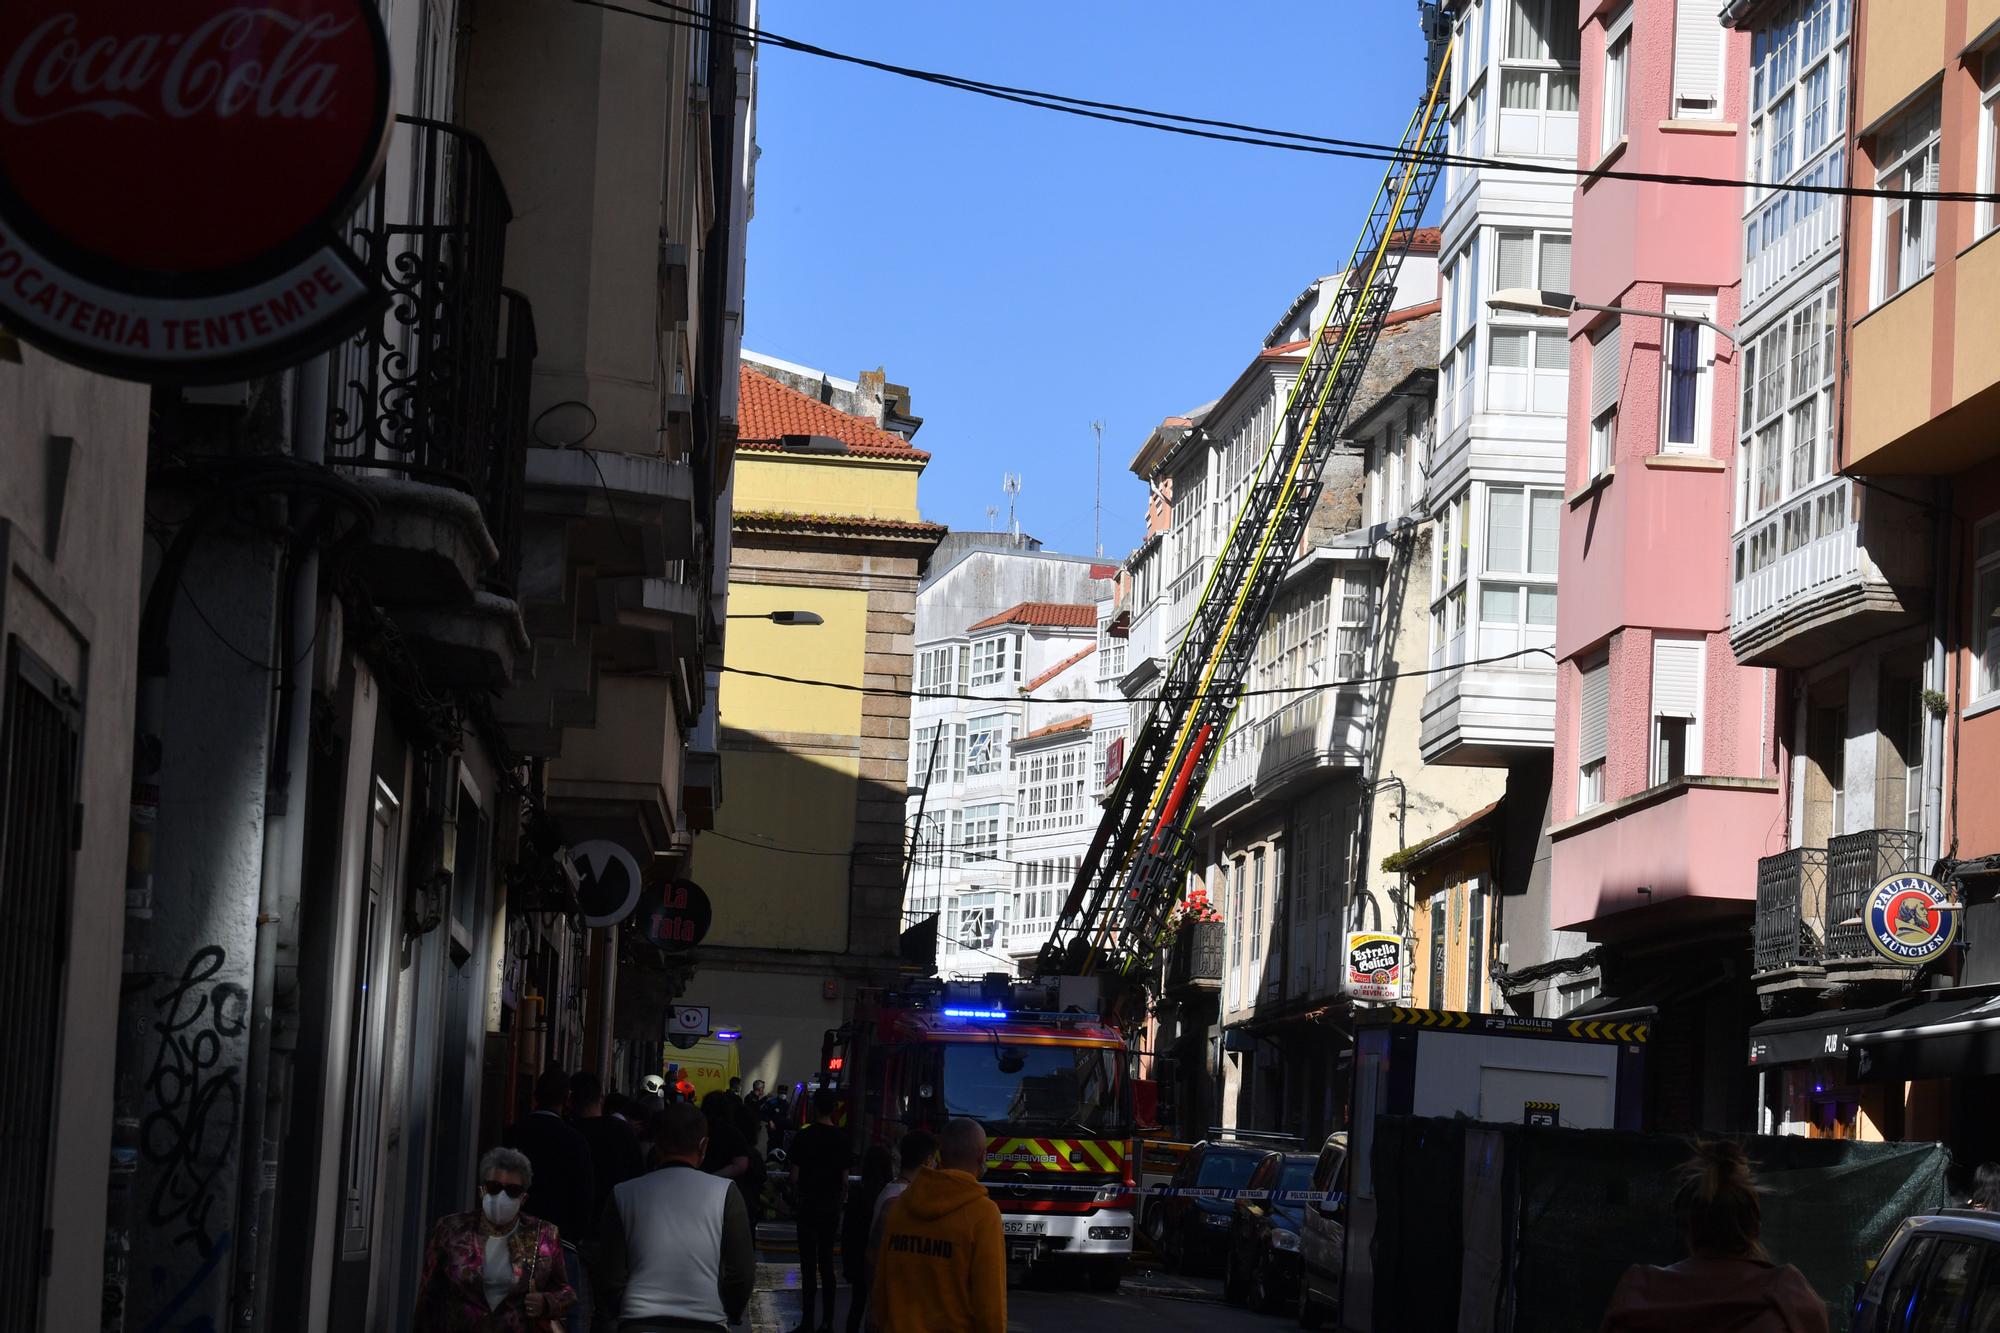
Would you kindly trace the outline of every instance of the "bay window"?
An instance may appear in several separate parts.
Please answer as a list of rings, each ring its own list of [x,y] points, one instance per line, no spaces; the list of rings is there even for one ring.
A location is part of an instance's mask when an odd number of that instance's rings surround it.
[[[1471,492],[1467,490],[1442,507],[1433,525],[1434,546],[1432,562],[1431,648],[1430,666],[1434,669],[1456,666],[1464,661],[1465,614],[1469,559],[1468,508]]]
[[[1741,349],[1742,409],[1737,507],[1739,523],[1747,523],[1832,475],[1835,469],[1832,395],[1837,356],[1837,287],[1831,284],[1805,299]]]
[[[1527,650],[1554,646],[1560,500],[1560,492],[1521,487],[1488,487],[1483,570],[1479,592],[1479,639],[1477,656],[1482,659],[1513,656],[1511,660],[1493,665],[1537,667],[1543,663],[1527,657]]]
[[[1007,766],[1011,719],[1006,714],[994,713],[970,718],[967,745],[967,776],[977,776],[1000,772]]]
[[[1020,655],[1016,637],[1009,633],[976,640],[971,646],[971,671],[970,684],[974,687],[1000,683],[1010,678],[1018,683],[1020,677]]]
[[[1340,607],[1335,680],[1364,679],[1369,673],[1373,632],[1373,582],[1369,572],[1364,569],[1343,571],[1340,581]]]
[[[1580,34],[1575,0],[1512,0],[1502,52],[1498,151],[1503,154],[1574,157],[1576,150],[1577,73],[1580,53]]]
[[[1478,410],[1476,380],[1477,342],[1483,293],[1480,276],[1480,232],[1476,229],[1457,253],[1445,264],[1441,273],[1441,317],[1442,342],[1439,375],[1439,431],[1448,431]]]
[[[1569,343],[1562,321],[1515,319],[1495,320],[1489,327],[1487,409],[1491,410],[1561,414],[1567,410]],[[1495,290],[1523,288],[1568,292],[1570,284],[1570,236],[1566,233],[1507,229],[1495,232]]]
[[[1935,267],[1936,202],[1882,198],[1876,200],[1874,255],[1874,301],[1878,305],[1927,277]],[[1933,192],[1938,188],[1940,155],[1940,100],[1934,90],[1874,137],[1877,189]]]
[[[1749,191],[1745,223],[1743,298],[1746,307],[1839,242],[1843,220],[1842,200],[1818,194],[1793,194],[1769,188],[1789,183],[1838,186],[1844,183],[1848,45],[1852,0],[1794,0],[1772,8],[1767,22],[1752,31],[1747,164],[1756,187]]]
[[[1006,840],[1006,808],[1003,804],[994,803],[968,807],[964,811],[963,849],[966,863],[997,859]]]
[[[1714,352],[1711,331],[1697,321],[1712,318],[1715,307],[1712,298],[1668,297],[1668,314],[1683,317],[1668,319],[1663,360],[1662,431],[1661,454],[1705,454],[1710,452],[1712,366]]]
[[[913,729],[910,750],[910,788],[922,788],[927,781],[943,782],[962,782],[966,775],[966,728],[964,723],[939,722],[928,726],[919,725]]]

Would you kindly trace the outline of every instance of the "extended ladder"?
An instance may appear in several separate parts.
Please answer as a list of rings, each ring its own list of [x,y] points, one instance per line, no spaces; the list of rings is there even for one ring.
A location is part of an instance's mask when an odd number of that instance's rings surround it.
[[[1260,633],[1316,505],[1323,470],[1390,310],[1405,250],[1427,207],[1441,167],[1446,115],[1444,92],[1450,59],[1449,34],[1434,6],[1426,6],[1428,92],[1406,129],[1399,152],[1381,184],[1340,290],[1311,341],[1278,423],[1145,721],[1137,732],[1096,833],[1038,962],[1042,974],[1090,976],[1104,959],[1121,972],[1146,953],[1176,901],[1193,852],[1190,828],[1206,778],[1236,708]]]

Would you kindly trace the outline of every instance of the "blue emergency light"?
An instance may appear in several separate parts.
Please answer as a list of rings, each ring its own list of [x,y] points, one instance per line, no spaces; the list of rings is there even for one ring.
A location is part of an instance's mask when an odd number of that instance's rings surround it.
[[[944,1008],[941,1012],[944,1017],[948,1018],[1004,1021],[1009,1016],[1005,1010],[986,1010],[955,1008]]]
[[[737,1041],[740,1037],[740,1030],[719,1030],[713,1034],[718,1041]]]

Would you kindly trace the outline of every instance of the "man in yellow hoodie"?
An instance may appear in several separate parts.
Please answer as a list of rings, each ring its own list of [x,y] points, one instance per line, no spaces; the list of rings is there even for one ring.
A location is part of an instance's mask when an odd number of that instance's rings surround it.
[[[885,1221],[869,1309],[878,1333],[1006,1333],[1006,1259],[1000,1213],[979,1182],[985,1166],[988,1136],[980,1122],[960,1117],[947,1123],[939,1144],[940,1167],[921,1170],[891,1207]]]

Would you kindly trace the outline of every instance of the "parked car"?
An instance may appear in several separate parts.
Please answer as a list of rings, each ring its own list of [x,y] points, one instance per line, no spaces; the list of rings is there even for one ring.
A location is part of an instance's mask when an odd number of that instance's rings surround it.
[[[1220,1266],[1234,1214],[1233,1200],[1172,1195],[1155,1200],[1148,1227],[1156,1249],[1167,1267],[1175,1271],[1211,1270]],[[1192,1146],[1171,1179],[1172,1187],[1226,1190],[1244,1188],[1257,1163],[1271,1150],[1244,1144],[1204,1141]]]
[[[1253,1170],[1245,1188],[1252,1192],[1266,1192],[1270,1198],[1239,1197],[1235,1200],[1225,1259],[1224,1296],[1232,1304],[1248,1303],[1261,1312],[1274,1312],[1290,1299],[1298,1288],[1301,1223],[1305,1202],[1288,1196],[1309,1191],[1317,1159],[1308,1153],[1266,1153]]]
[[[1853,1333],[1977,1333],[2000,1328],[2000,1214],[1954,1209],[1907,1219],[1893,1235],[1860,1290],[1850,1327]]]
[[[1310,1190],[1327,1194],[1326,1199],[1304,1204],[1300,1240],[1299,1325],[1314,1329],[1337,1312],[1343,1276],[1347,1135],[1343,1129],[1329,1136],[1321,1150],[1312,1173]]]

